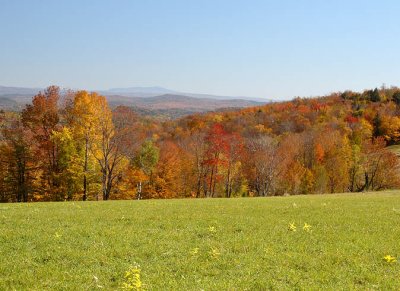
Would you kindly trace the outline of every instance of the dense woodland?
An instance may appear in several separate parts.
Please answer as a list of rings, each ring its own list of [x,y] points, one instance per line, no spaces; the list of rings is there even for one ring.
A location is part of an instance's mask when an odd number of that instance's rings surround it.
[[[317,98],[296,98],[289,102],[274,103],[263,106],[225,112],[214,112],[193,115],[174,120],[164,121],[155,118],[141,117],[128,107],[120,106],[111,110],[105,98],[97,94],[84,91],[61,93],[58,87],[52,86],[32,98],[32,104],[28,105],[20,112],[1,112],[0,171],[0,202],[130,199],[194,197],[218,197],[263,196],[345,192],[356,192],[397,188],[400,182],[398,157],[385,147],[400,142],[400,89],[394,87],[369,90],[359,93],[350,91]]]

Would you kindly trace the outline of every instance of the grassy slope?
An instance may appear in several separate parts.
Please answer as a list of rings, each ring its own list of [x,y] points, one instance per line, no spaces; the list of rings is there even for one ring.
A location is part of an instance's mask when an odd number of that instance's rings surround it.
[[[232,290],[278,288],[318,289],[322,287],[333,289],[400,289],[400,262],[390,264],[383,261],[382,256],[389,254],[400,257],[400,192],[386,192],[369,194],[284,197],[270,198],[128,201],[18,204],[0,204],[0,289],[96,289],[98,284],[106,289],[117,289],[124,280],[124,273],[135,261],[141,265],[141,278],[147,289],[214,290],[228,289]],[[312,233],[303,232],[302,225],[306,222],[312,225]],[[287,227],[290,222],[295,222],[298,227],[296,232],[289,232]],[[192,254],[193,248],[199,248],[198,254]],[[209,230],[210,225],[216,228],[215,233]],[[210,253],[214,249],[216,258]]]
[[[400,156],[400,145],[393,145],[388,147],[386,147],[398,156]]]

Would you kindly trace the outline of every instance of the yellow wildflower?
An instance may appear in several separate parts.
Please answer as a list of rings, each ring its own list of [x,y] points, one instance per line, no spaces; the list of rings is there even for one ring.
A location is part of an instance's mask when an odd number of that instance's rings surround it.
[[[310,232],[311,230],[311,225],[310,225],[306,223],[304,223],[303,230],[307,232]]]
[[[396,258],[390,255],[385,255],[383,259],[388,263],[395,263],[397,261]]]
[[[125,272],[125,283],[124,281],[121,287],[123,289],[135,290],[139,290],[143,287],[141,280],[141,271],[140,266],[136,264],[137,265],[132,266],[129,270]]]
[[[209,226],[208,230],[210,231],[208,232],[215,233],[216,231],[216,227],[212,226]]]
[[[294,222],[292,223],[290,223],[288,229],[290,231],[296,231],[297,227],[296,227]]]

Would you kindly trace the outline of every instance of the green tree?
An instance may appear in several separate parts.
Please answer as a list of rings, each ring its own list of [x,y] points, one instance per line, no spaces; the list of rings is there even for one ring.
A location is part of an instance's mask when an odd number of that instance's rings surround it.
[[[139,169],[144,172],[144,174],[148,177],[148,181],[151,185],[152,180],[152,176],[154,169],[158,162],[159,158],[159,149],[154,144],[152,140],[146,140],[142,145],[134,161],[135,166]],[[141,199],[142,195],[142,183],[143,181],[139,181],[138,190],[138,199]]]
[[[53,131],[51,139],[58,148],[58,152],[59,160],[58,158],[59,168],[60,171],[57,177],[58,181],[59,179],[60,191],[59,196],[63,199],[72,200],[76,194],[82,190],[81,184],[79,182],[83,176],[83,171],[81,166],[82,162],[82,158],[77,151],[76,145],[71,129],[67,127],[63,127],[63,129],[59,131]]]

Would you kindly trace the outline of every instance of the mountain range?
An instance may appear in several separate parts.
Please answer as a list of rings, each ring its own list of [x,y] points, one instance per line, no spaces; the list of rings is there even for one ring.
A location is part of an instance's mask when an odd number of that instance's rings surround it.
[[[232,108],[242,108],[260,105],[271,102],[273,100],[245,97],[241,97],[221,96],[206,94],[188,93],[176,91],[160,87],[131,87],[129,88],[114,88],[107,90],[92,90],[106,96],[111,107],[122,105],[133,107],[140,113],[146,112],[145,115],[166,115],[166,117],[177,117],[189,114]],[[0,86],[0,109],[7,110],[21,110],[26,104],[30,103],[33,96],[44,89],[40,88],[8,87]]]

